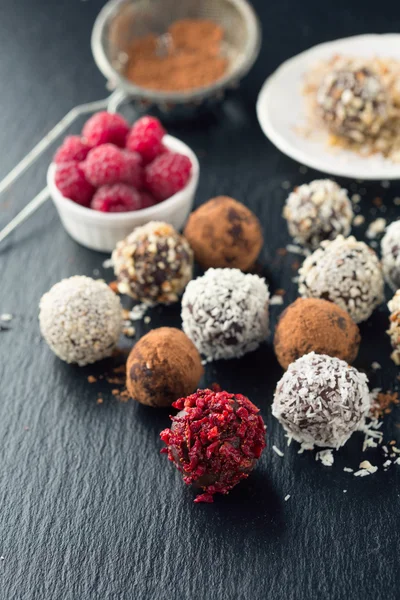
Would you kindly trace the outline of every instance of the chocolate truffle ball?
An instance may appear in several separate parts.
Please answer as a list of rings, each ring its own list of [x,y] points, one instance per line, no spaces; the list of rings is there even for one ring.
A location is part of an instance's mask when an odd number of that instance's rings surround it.
[[[382,265],[385,278],[388,283],[392,288],[395,291],[400,288],[400,220],[392,223],[387,227],[386,232],[381,242],[382,258]]]
[[[359,323],[369,318],[376,307],[383,302],[384,281],[380,264],[375,252],[363,242],[358,241],[353,237],[345,238],[339,235],[335,240],[322,242],[320,247],[313,254],[306,258],[299,272],[299,292],[301,296],[320,298],[332,301],[348,312],[355,322]]]
[[[361,339],[359,329],[347,312],[335,304],[322,299],[310,298],[299,298],[282,313],[275,331],[274,346],[277,358],[283,368],[287,369],[290,364],[302,356],[312,351],[317,353],[339,358],[351,364],[357,356]]]
[[[317,93],[317,104],[322,118],[332,133],[343,136],[355,142],[360,143],[364,142],[367,137],[376,136],[387,119],[389,112],[389,101],[387,92],[379,76],[368,68],[361,65],[349,65],[347,67],[336,69],[325,76]]]
[[[182,331],[174,328],[164,327],[151,331],[138,341],[130,353],[127,363],[127,389],[131,397],[142,404],[155,407],[164,407],[169,406],[180,397],[192,393],[196,388],[204,372],[200,356],[195,346]]]
[[[112,255],[115,274],[118,280],[118,289],[120,293],[128,295],[137,300],[150,305],[158,303],[168,304],[178,301],[180,295],[192,277],[193,263],[193,254],[188,242],[183,236],[179,235],[171,225],[161,222],[150,222],[145,225],[137,228],[124,240],[118,243]]]
[[[161,439],[167,445],[163,451],[183,475],[183,479],[186,484],[202,489],[203,493],[195,499],[195,502],[213,502],[213,494],[218,493],[226,494],[252,471],[265,446],[265,426],[258,408],[247,398],[240,394],[232,394],[225,391],[215,392],[208,389],[198,391],[189,397],[180,399],[172,405],[180,411],[173,419],[172,429],[165,429],[161,434]]]
[[[75,276],[68,279],[64,279],[52,287],[50,291],[43,296],[40,302],[40,312],[39,316],[41,332],[44,338],[54,353],[61,359],[69,363],[76,363],[81,366],[93,363],[111,355],[116,345],[122,329],[122,307],[118,297],[103,281],[96,281],[86,276]]]
[[[353,216],[352,206],[346,190],[342,188],[328,178],[324,180],[316,180],[298,187],[289,195],[284,209],[283,216],[287,221],[289,232],[297,243],[316,249],[322,240],[333,240],[340,234],[346,236],[350,233]]]
[[[208,201],[191,214],[185,229],[184,233],[193,249],[196,261],[205,269],[212,267],[222,267],[237,268],[245,271],[252,267],[258,256],[263,244],[262,230],[259,222],[255,215],[244,205],[230,197],[221,196]]]
[[[183,330],[194,343],[201,354],[205,355],[208,359],[227,359],[241,356],[256,349],[267,337],[269,330],[269,292],[264,280],[256,275],[246,274],[237,269],[209,269],[204,275],[189,283],[182,299],[182,312]]]
[[[292,438],[302,444],[337,448],[345,444],[355,430],[362,428],[370,408],[370,396],[366,376],[337,358],[316,354],[312,352],[291,364],[277,386],[271,411]]]
[[[400,289],[395,294],[391,301],[387,304],[390,312],[390,326],[387,332],[390,337],[393,350],[391,357],[396,365],[400,365]]]

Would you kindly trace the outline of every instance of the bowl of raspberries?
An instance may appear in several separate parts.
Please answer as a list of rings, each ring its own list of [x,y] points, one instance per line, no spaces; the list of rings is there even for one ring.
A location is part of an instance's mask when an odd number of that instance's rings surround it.
[[[118,242],[129,234],[136,227],[151,221],[168,222],[178,230],[182,228],[192,208],[199,177],[199,164],[196,156],[188,146],[178,139],[168,135],[158,119],[150,116],[141,117],[132,126],[118,113],[99,112],[92,116],[84,126],[81,135],[68,136],[56,153],[47,173],[48,186],[53,200],[65,229],[77,242],[91,249],[106,252],[112,251]]]

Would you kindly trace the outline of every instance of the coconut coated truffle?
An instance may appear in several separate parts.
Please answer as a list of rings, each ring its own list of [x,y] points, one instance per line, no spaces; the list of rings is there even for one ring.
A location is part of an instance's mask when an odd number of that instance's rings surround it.
[[[305,260],[299,272],[299,292],[301,296],[325,299],[335,303],[348,312],[355,322],[359,323],[368,319],[376,307],[384,301],[384,284],[382,270],[376,253],[363,242],[358,241],[353,237],[345,238],[339,235],[335,240],[322,242],[319,248]]]
[[[224,267],[240,269],[246,271],[253,266],[259,254],[263,244],[263,238],[260,224],[256,216],[244,205],[230,197],[220,196],[208,201],[191,214],[185,229],[184,233],[193,249],[196,260],[203,269]]]
[[[346,67],[334,70],[325,76],[317,93],[317,102],[321,117],[332,133],[346,137],[355,142],[362,143],[368,137],[376,136],[387,119],[389,112],[389,101],[387,92],[379,76],[370,69],[362,65],[354,65],[350,64]]]
[[[68,279],[64,279],[52,287],[50,291],[43,296],[40,302],[40,312],[39,316],[41,333],[53,352],[61,359],[69,363],[76,363],[81,366],[93,363],[111,355],[116,345],[122,329],[122,307],[118,297],[103,281],[96,281],[86,276],[75,276]]]
[[[191,393],[196,389],[204,371],[199,353],[194,345],[182,331],[174,328],[164,327],[151,331],[138,341],[130,353],[127,363],[127,389],[131,397],[143,404],[155,407],[164,407],[169,406],[176,400]]]
[[[324,354],[341,359],[351,364],[357,356],[361,339],[359,329],[347,312],[335,304],[322,299],[310,298],[299,298],[282,313],[276,328],[274,340],[274,347],[277,358],[283,368],[287,369],[290,364],[302,356],[313,351],[318,354]]]
[[[150,222],[145,225],[137,228],[124,240],[118,243],[112,255],[115,274],[118,280],[118,289],[120,293],[128,295],[137,300],[150,305],[158,303],[168,304],[178,301],[179,297],[192,277],[193,265],[193,253],[186,239],[175,231],[171,225],[161,222]]]
[[[381,243],[382,257],[382,265],[385,278],[388,283],[392,288],[395,291],[400,288],[400,221],[395,221],[388,226]]]
[[[237,269],[209,269],[203,276],[191,281],[187,287],[182,299],[182,312],[183,330],[194,343],[201,354],[205,355],[208,359],[227,359],[241,356],[256,349],[267,337],[269,330],[269,292],[264,280],[256,275],[246,274]]]
[[[391,301],[387,304],[390,312],[390,326],[387,332],[390,337],[393,350],[391,357],[396,365],[400,365],[400,289],[395,294]]]
[[[353,216],[352,206],[348,196],[347,191],[329,179],[315,180],[310,183],[299,186],[290,194],[286,202],[283,215],[287,221],[289,232],[296,242],[314,249],[318,247],[321,241],[334,239],[340,234],[346,236],[350,233]]]
[[[367,377],[340,359],[312,352],[291,364],[277,386],[272,408],[272,412],[292,438],[302,444],[338,448],[346,443],[354,431],[361,428],[370,409],[370,399]]]
[[[172,420],[172,427],[163,431],[160,437],[167,447],[162,450],[181,472],[186,484],[202,489],[203,493],[196,498],[194,502],[213,502],[213,494],[218,493],[226,494],[252,471],[265,446],[265,426],[258,408],[247,398],[240,394],[232,394],[225,391],[215,392],[208,389],[198,391],[189,397],[180,399],[172,405],[180,411]]]

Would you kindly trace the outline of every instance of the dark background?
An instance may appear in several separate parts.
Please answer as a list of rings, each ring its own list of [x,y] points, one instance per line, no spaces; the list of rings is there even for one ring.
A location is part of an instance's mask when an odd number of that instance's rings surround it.
[[[101,268],[105,257],[77,246],[64,231],[50,202],[0,246],[0,313],[13,313],[9,331],[0,332],[0,599],[80,600],[97,599],[217,600],[228,599],[279,600],[394,599],[400,596],[399,537],[399,466],[360,480],[343,471],[344,465],[356,468],[365,457],[381,467],[383,459],[380,449],[361,454],[362,437],[357,435],[338,453],[332,469],[315,462],[314,453],[298,455],[296,446],[286,450],[282,428],[272,419],[270,409],[274,387],[281,374],[269,344],[244,359],[208,365],[203,385],[217,381],[227,390],[245,393],[260,407],[268,427],[268,446],[254,474],[227,497],[219,497],[213,505],[193,505],[194,493],[180,482],[179,476],[160,453],[159,431],[168,424],[168,413],[114,400],[110,385],[89,384],[86,377],[112,367],[111,362],[82,370],[59,362],[40,339],[36,308],[41,295],[60,279],[75,274],[100,275],[111,280],[112,273]],[[285,305],[296,297],[294,255],[279,256],[276,250],[290,242],[280,213],[287,193],[281,183],[300,184],[320,175],[314,172],[300,173],[299,165],[282,155],[263,137],[255,117],[255,98],[265,78],[286,58],[319,42],[359,33],[399,31],[400,11],[393,2],[322,3],[315,0],[268,2],[254,2],[263,23],[263,46],[257,64],[236,95],[223,108],[201,122],[169,127],[171,132],[190,144],[199,155],[202,172],[197,204],[217,194],[231,194],[255,210],[264,227],[265,245],[260,259],[273,290],[286,288]],[[0,178],[74,105],[106,96],[105,81],[92,61],[89,40],[92,24],[103,2],[92,0],[0,0]],[[386,307],[382,307],[362,328],[363,347],[356,365],[370,374],[372,360],[384,367],[371,377],[371,385],[396,390],[398,371],[389,359]],[[0,227],[42,188],[49,154],[0,200]],[[364,195],[361,206],[368,223],[378,215],[372,199],[382,196],[390,219],[400,215],[392,201],[400,192],[397,182],[384,191],[378,182],[351,186]],[[179,307],[154,309],[150,325],[138,324],[138,335],[159,324],[180,325]],[[400,410],[395,410],[385,421],[385,439],[400,439]],[[274,443],[286,452],[282,459],[271,450]],[[282,307],[272,307],[272,326]],[[100,391],[105,402],[96,404]]]

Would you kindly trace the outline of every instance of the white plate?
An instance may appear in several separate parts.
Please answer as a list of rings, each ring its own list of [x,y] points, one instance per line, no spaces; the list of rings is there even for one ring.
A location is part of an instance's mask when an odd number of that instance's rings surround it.
[[[361,157],[354,153],[344,150],[330,151],[326,141],[327,137],[316,140],[307,139],[295,130],[296,126],[304,125],[306,121],[305,99],[301,92],[304,75],[317,61],[331,58],[335,54],[344,54],[371,58],[375,56],[400,59],[400,34],[370,34],[346,38],[318,45],[286,61],[268,78],[261,90],[257,103],[257,114],[262,129],[267,137],[284,153],[303,164],[326,173],[358,179],[400,179],[400,164],[396,164],[380,155]]]

